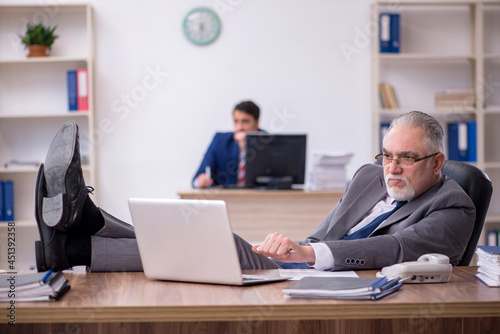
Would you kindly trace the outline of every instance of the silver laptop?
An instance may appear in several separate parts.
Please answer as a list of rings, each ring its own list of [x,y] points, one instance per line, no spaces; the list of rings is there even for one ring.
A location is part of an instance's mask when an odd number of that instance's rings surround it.
[[[242,275],[234,239],[232,232],[225,202],[217,200],[159,199],[150,199],[130,198],[129,205],[143,267],[146,277],[150,279],[235,285],[246,285],[286,280],[288,278],[254,275]]]

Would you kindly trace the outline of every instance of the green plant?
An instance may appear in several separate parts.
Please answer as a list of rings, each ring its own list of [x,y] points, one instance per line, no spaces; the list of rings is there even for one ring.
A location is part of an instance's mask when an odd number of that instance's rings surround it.
[[[52,27],[48,26],[47,27],[40,23],[36,25],[28,23],[27,26],[26,32],[24,36],[21,35],[22,42],[26,47],[29,45],[46,45],[48,48],[50,50],[53,43],[58,36],[54,34],[54,32],[57,26]]]

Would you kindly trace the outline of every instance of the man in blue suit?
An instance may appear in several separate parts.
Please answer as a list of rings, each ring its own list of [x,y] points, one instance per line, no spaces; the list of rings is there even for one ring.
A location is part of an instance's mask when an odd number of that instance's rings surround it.
[[[246,133],[259,131],[259,122],[260,110],[258,106],[251,101],[244,101],[235,106],[233,112],[234,132],[216,133],[210,145],[205,154],[198,170],[193,179],[193,186],[199,188],[203,188],[215,185],[221,185],[225,186],[238,184],[238,168],[244,158],[245,143]]]

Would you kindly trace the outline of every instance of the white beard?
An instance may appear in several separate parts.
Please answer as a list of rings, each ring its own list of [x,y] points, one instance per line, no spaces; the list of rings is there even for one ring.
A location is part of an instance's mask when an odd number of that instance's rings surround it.
[[[385,178],[386,188],[389,195],[394,199],[400,201],[409,201],[415,197],[415,190],[409,182],[407,178],[399,175],[388,174]],[[389,187],[388,183],[389,179],[396,179],[400,180],[404,182],[406,186],[402,189]]]

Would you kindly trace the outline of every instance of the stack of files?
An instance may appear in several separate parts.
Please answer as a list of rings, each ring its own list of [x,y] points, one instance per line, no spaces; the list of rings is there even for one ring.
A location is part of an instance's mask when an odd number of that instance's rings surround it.
[[[474,108],[476,103],[476,99],[474,91],[471,89],[448,89],[443,92],[435,94],[435,102],[436,108],[440,109],[459,108]]]
[[[337,152],[313,151],[313,165],[308,177],[308,189],[313,190],[343,189],[347,186],[346,165],[352,157],[353,153]]]
[[[69,281],[63,277],[62,272],[53,272],[50,270],[46,272],[23,274],[4,274],[0,275],[0,302],[5,302],[40,301],[54,301],[58,299],[70,289]]]
[[[478,257],[478,272],[474,276],[484,283],[486,285],[490,287],[500,287],[500,246],[477,246],[476,253]]]
[[[388,295],[400,289],[403,284],[399,282],[400,278],[398,277],[389,280],[387,277],[379,278],[341,277],[305,277],[288,287],[281,289],[286,296],[292,298],[329,299],[371,300],[376,300]]]

